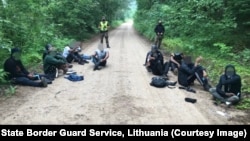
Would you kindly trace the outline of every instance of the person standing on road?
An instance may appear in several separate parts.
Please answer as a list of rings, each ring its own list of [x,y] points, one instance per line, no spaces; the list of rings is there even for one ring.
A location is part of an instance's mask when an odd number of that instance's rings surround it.
[[[165,30],[164,26],[162,25],[162,21],[160,20],[159,19],[158,23],[154,29],[155,34],[156,34],[155,40],[155,44],[160,50],[161,43],[164,36]]]
[[[101,36],[101,43],[103,43],[103,40],[105,37],[107,48],[110,48],[109,44],[109,40],[108,35],[109,24],[105,17],[103,15],[102,19],[99,24],[99,28]]]
[[[217,99],[221,102],[226,104],[227,105],[235,104],[240,101],[241,95],[241,85],[242,87],[241,81],[241,77],[237,74],[236,73],[235,67],[232,65],[228,65],[225,67],[225,71],[224,74],[220,76],[219,82],[216,87],[217,88],[210,88],[209,90],[215,99]]]

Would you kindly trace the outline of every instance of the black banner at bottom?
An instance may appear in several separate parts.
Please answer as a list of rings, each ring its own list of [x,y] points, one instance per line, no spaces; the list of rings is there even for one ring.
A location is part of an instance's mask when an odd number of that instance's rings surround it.
[[[121,138],[144,137],[163,137],[167,139],[190,138],[198,138],[215,139],[219,138],[232,139],[242,139],[247,140],[249,139],[248,135],[249,131],[249,125],[0,125],[0,137],[8,137],[12,136],[17,137],[21,136],[26,137],[48,137],[52,136],[59,137],[89,137],[87,138],[96,137],[112,137]]]

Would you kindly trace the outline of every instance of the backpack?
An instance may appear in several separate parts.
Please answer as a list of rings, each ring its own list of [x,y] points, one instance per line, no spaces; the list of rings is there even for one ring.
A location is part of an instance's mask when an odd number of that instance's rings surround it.
[[[158,88],[162,88],[168,85],[167,81],[163,78],[161,77],[152,77],[152,79],[150,85]]]

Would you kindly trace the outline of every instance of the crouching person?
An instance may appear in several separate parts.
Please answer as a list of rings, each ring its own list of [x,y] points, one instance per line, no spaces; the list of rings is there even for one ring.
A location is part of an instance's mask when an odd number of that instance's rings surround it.
[[[147,68],[148,72],[152,72],[155,75],[161,76],[163,75],[167,76],[167,71],[165,72],[166,69],[165,69],[167,66],[167,61],[164,65],[164,61],[163,54],[158,50],[157,46],[153,45],[151,47],[151,51],[147,53],[146,60],[146,70]]]
[[[43,64],[44,73],[49,76],[51,80],[54,80],[57,76],[58,78],[58,70],[63,70],[63,74],[66,74],[68,70],[68,67],[67,62],[63,56],[59,56],[54,48],[51,48],[48,52],[48,53],[45,57],[43,61],[45,62],[43,62],[44,66]]]
[[[32,73],[28,72],[26,68],[24,66],[20,58],[21,58],[21,50],[18,48],[14,48],[12,49],[11,50],[11,54],[10,58],[7,59],[4,64],[4,71],[8,73],[7,78],[7,80],[9,80],[13,83],[15,84],[27,86],[42,87],[47,87],[47,81],[45,77],[37,77]]]
[[[219,82],[216,87],[217,88],[210,88],[209,90],[213,97],[221,102],[226,104],[227,105],[235,104],[239,102],[241,97],[241,85],[242,87],[241,81],[241,77],[237,74],[236,73],[235,67],[232,65],[227,65],[225,68],[225,72],[224,74],[220,76]]]
[[[92,70],[96,71],[94,70],[98,70],[102,69],[99,67],[103,67],[106,66],[107,60],[109,57],[109,51],[106,49],[104,49],[103,44],[99,44],[98,47],[98,48],[92,56],[92,60],[94,64],[94,69]]]

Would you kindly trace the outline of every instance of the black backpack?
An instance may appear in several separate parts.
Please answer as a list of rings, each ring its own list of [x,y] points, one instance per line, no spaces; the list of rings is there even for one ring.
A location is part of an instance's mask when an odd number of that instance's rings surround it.
[[[150,85],[158,88],[162,88],[168,85],[167,81],[165,81],[167,80],[161,77],[152,77],[152,79]]]

